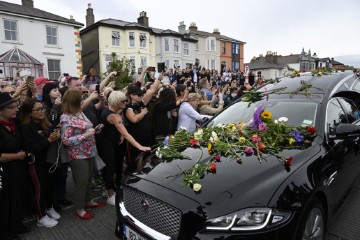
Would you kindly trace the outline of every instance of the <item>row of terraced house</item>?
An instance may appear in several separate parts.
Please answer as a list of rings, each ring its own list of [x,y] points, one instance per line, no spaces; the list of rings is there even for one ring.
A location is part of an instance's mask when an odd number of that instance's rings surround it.
[[[130,61],[133,72],[139,67],[150,66],[157,66],[162,63],[169,67],[190,67],[194,64],[209,69],[215,69],[219,70],[229,67],[234,70],[244,70],[244,42],[220,34],[218,28],[211,32],[199,31],[195,23],[191,23],[187,30],[185,23],[180,21],[177,32],[166,28],[165,30],[149,26],[149,18],[146,12],[141,12],[137,22],[128,22],[116,19],[104,19],[96,22],[91,3],[86,10],[86,26],[80,22],[75,21],[71,15],[69,19],[35,8],[33,0],[22,0],[22,5],[0,1],[0,37],[1,41],[0,50],[0,69],[5,78],[13,78],[17,70],[30,69],[34,76],[44,76],[55,80],[63,73],[68,73],[73,76],[80,77],[91,68],[95,68],[100,73],[105,72],[109,63],[112,59],[112,52],[119,58],[127,57]]]

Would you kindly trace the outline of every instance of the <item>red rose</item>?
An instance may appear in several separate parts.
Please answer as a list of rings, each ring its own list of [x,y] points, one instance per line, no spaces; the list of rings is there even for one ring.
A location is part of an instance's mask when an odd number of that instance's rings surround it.
[[[200,144],[198,140],[194,139],[190,139],[191,148],[192,147],[200,147]]]
[[[263,143],[259,143],[261,144],[258,144],[258,149],[261,150],[265,149],[266,147]]]
[[[216,173],[216,164],[214,163],[212,163],[211,162],[210,167],[212,173]]]
[[[290,167],[293,159],[291,156],[289,157],[285,160],[285,166],[289,167],[289,165]]]
[[[306,129],[306,131],[312,134],[315,134],[316,132],[316,131],[315,127],[311,127],[307,126]]]

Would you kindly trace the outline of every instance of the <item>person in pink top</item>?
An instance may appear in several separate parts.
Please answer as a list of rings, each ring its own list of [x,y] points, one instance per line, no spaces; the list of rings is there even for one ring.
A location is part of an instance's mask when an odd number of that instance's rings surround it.
[[[97,152],[95,140],[95,130],[92,123],[84,114],[81,109],[82,93],[77,90],[73,90],[69,89],[64,95],[61,106],[63,114],[60,119],[61,127],[61,135],[62,141],[68,152],[69,156],[71,159],[70,166],[72,170],[75,185],[74,194],[74,205],[76,210],[75,215],[81,219],[86,220],[93,218],[93,215],[84,209],[103,207],[106,204],[97,203],[90,199],[90,190],[91,178],[93,171],[94,158]]]

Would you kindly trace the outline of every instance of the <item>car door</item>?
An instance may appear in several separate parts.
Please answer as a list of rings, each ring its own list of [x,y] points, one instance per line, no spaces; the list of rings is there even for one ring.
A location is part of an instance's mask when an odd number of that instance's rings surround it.
[[[324,183],[327,187],[330,201],[329,203],[334,209],[342,201],[344,197],[351,188],[356,177],[359,167],[357,152],[357,142],[354,142],[354,139],[349,138],[338,140],[330,140],[328,136],[332,135],[336,132],[336,127],[341,123],[349,123],[349,118],[341,103],[345,100],[339,97],[330,100],[327,106],[325,123],[326,125],[326,133],[327,137],[326,141],[327,145],[327,152],[325,157],[328,158],[329,162],[332,166],[333,172],[330,176]]]
[[[352,186],[359,176],[360,172],[359,143],[359,138],[349,138],[344,140],[347,145],[345,149],[346,155],[345,153],[342,169],[346,173],[346,177],[343,180],[344,187],[348,185],[348,189]],[[360,125],[360,113],[358,107],[352,100],[348,98],[338,97],[338,101],[340,102],[347,118],[348,122],[353,124]]]

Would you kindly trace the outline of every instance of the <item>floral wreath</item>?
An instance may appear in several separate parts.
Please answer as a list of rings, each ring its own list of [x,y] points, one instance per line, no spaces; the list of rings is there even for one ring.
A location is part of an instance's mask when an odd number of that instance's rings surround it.
[[[156,156],[166,161],[171,161],[174,159],[191,159],[180,152],[189,147],[196,148],[200,150],[200,155],[194,165],[188,169],[183,169],[178,165],[181,172],[168,176],[167,178],[184,174],[183,184],[192,188],[195,192],[199,192],[201,189],[200,181],[208,174],[216,174],[217,164],[221,164],[221,158],[230,156],[235,159],[240,165],[242,162],[242,158],[248,156],[255,155],[260,163],[269,155],[275,156],[279,161],[283,161],[286,170],[290,172],[290,167],[293,160],[293,156],[283,156],[278,153],[284,149],[304,149],[311,145],[313,138],[317,135],[314,126],[306,126],[292,127],[286,123],[288,119],[285,116],[272,121],[272,113],[264,110],[261,104],[255,111],[252,121],[248,124],[241,122],[224,125],[220,124],[213,128],[198,129],[195,133],[189,133],[183,128],[179,129],[174,135],[166,137],[164,141],[153,151],[156,151]],[[213,157],[205,163],[199,163],[203,155],[203,149],[207,149],[208,153]]]

